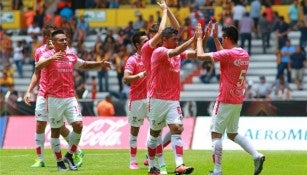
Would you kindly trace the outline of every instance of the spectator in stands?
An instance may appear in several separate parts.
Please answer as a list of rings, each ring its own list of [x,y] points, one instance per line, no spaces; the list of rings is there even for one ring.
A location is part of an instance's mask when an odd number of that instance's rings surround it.
[[[184,41],[186,41],[194,35],[194,31],[193,27],[191,23],[191,19],[188,17],[187,16],[184,20],[184,24],[182,28],[181,40],[182,39]]]
[[[34,20],[35,12],[33,9],[33,7],[28,7],[28,9],[24,14],[25,19],[27,28],[28,28],[32,25]]]
[[[254,98],[258,99],[269,100],[270,100],[271,89],[271,85],[268,84],[264,75],[263,75],[259,77],[260,81],[260,83],[256,85],[255,90],[255,94]]]
[[[11,85],[14,84],[14,80],[13,77],[8,76],[8,73],[6,72],[2,72],[2,76],[0,77],[0,81],[1,89],[4,88],[6,89],[7,88]]]
[[[286,23],[283,16],[279,16],[279,21],[277,25],[277,32],[276,32],[278,40],[278,48],[280,49],[285,45],[285,41],[288,40],[288,33],[290,32],[290,28],[288,24],[289,23]]]
[[[195,7],[191,7],[191,11],[190,15],[191,25],[193,29],[195,28],[198,22],[199,17],[200,18],[204,18],[204,14],[201,12],[197,6],[193,6]]]
[[[74,82],[76,97],[78,99],[82,99],[83,97],[83,95],[86,89],[85,88],[85,81],[83,77],[79,71],[75,70],[74,71]]]
[[[98,80],[99,92],[108,92],[109,90],[109,80],[108,69],[100,69],[102,70],[98,71]],[[105,61],[110,61],[110,59],[109,59],[111,55],[110,56],[110,51],[107,52],[109,53],[104,53],[106,52],[102,49],[100,49],[100,54],[98,55],[96,55],[96,61],[107,60]],[[104,84],[103,86],[102,79],[104,79]]]
[[[22,45],[22,42],[21,41],[17,41],[17,44],[15,48],[14,46],[13,53],[13,59],[15,63],[18,73],[20,78],[23,78],[23,63],[25,58],[24,57],[23,51],[24,49]]]
[[[272,95],[272,99],[279,100],[291,100],[292,96],[291,98],[291,91],[292,91],[289,85],[285,80],[284,76],[282,75],[277,79],[276,80],[272,88],[274,88],[274,94]]]
[[[118,9],[120,6],[120,1],[118,0],[109,0],[109,3],[108,8],[114,9]]]
[[[69,22],[73,16],[74,14],[72,8],[67,5],[66,4],[64,8],[60,10],[60,13],[59,13],[61,17],[65,19],[65,20]]]
[[[33,35],[31,36],[35,35],[40,36],[41,34],[41,29],[38,25],[36,21],[33,21],[33,24],[28,27],[27,32],[28,35]]]
[[[307,45],[307,22],[306,24],[304,20],[301,20],[295,27],[294,25],[294,29],[300,31],[300,37],[299,41],[300,39],[299,43],[301,47],[305,48]]]
[[[271,28],[270,23],[267,19],[266,16],[268,15],[264,12],[260,18],[259,21],[258,30],[261,35],[262,45],[263,53],[266,54],[266,49],[270,47],[270,42]]]
[[[89,30],[90,29],[89,24],[85,19],[83,15],[78,19],[80,19],[77,23],[73,38],[74,38],[74,41],[85,40],[86,37]]]
[[[92,88],[91,89],[91,99],[94,100],[96,99],[97,89],[97,87],[96,76],[92,76],[91,79]]]
[[[38,36],[36,35],[32,35],[31,51],[31,59],[30,63],[33,65],[33,73],[35,69],[35,62],[34,57],[35,59],[35,53],[36,49],[43,45],[43,42],[39,40],[38,41]]]
[[[238,29],[239,27],[239,23],[243,17],[246,11],[245,7],[244,7],[240,1],[237,1],[235,4],[235,5],[232,12],[233,12],[233,16],[234,24]]]
[[[255,90],[254,92],[253,86],[254,84],[252,80],[247,80],[246,87],[244,95],[246,97],[243,99],[247,99],[249,100],[254,99],[255,95]]]
[[[217,75],[216,74],[214,63],[215,62],[208,61],[204,61],[202,64],[203,73],[199,77],[202,82],[206,84],[210,83],[211,79],[215,77],[218,79],[219,79]]]
[[[107,34],[103,43],[103,46],[104,50],[109,52],[110,54],[111,56],[115,50],[115,48],[116,42],[114,37],[113,36],[113,32],[110,28],[107,32]]]
[[[115,63],[115,65],[114,63],[116,69],[118,82],[119,87],[119,91],[120,93],[123,89],[123,82],[122,82],[124,74],[124,70],[126,62],[129,57],[129,55],[127,51],[127,48],[123,45],[121,46],[120,47],[119,51],[116,55],[115,53],[115,60],[114,58]]]
[[[291,83],[291,73],[289,68],[290,68],[288,64],[289,64],[290,57],[295,51],[295,47],[291,45],[291,44],[290,40],[286,40],[285,44],[286,45],[282,47],[281,51],[281,55],[282,55],[280,64],[278,68],[278,70],[277,77],[281,77],[279,76],[284,75],[284,71],[286,68],[287,72],[287,82],[290,83]]]
[[[138,14],[137,16],[137,20],[135,21],[133,25],[133,28],[136,32],[138,30],[145,29],[146,28],[145,23],[146,25],[146,21],[143,19],[143,15],[142,14]]]
[[[277,70],[277,74],[280,66],[281,66],[280,62],[281,64],[281,59],[282,55],[281,50],[277,48],[275,52],[276,59],[276,63],[277,67],[276,66]],[[277,75],[276,76],[277,78]]]
[[[95,0],[85,0],[85,8],[87,9],[91,9],[96,7],[96,5]]]
[[[272,24],[273,22],[273,17],[274,13],[270,2],[266,2],[268,3],[265,3],[265,7],[264,8],[263,13],[266,13],[266,18],[268,22]]]
[[[293,30],[293,28],[297,23],[299,19],[299,13],[298,0],[294,0],[292,4],[293,5],[290,5],[288,10],[288,14],[290,21],[290,28],[292,28]]]
[[[112,102],[112,97],[111,95],[107,95],[105,98],[105,100],[102,100],[102,101],[98,103],[97,108],[98,117],[99,116],[114,116],[115,112],[115,110],[114,106]]]
[[[253,19],[254,23],[254,27],[256,38],[258,38],[259,37],[258,24],[259,19],[261,15],[261,4],[260,0],[253,0],[250,7],[250,17]]]
[[[301,2],[301,6],[303,15],[303,19],[306,25],[307,23],[307,0],[302,0]]]
[[[245,43],[246,39],[248,43],[248,52],[250,56],[251,54],[251,47],[252,35],[252,31],[254,27],[254,23],[252,18],[250,17],[248,12],[245,12],[244,16],[242,18],[239,23],[239,30],[241,43],[240,47],[244,48],[245,47]]]
[[[21,0],[12,0],[11,4],[12,10],[22,10],[23,6],[23,1]]]
[[[306,54],[304,51],[303,47],[299,46],[297,46],[296,49],[295,53],[294,53],[290,56],[289,65],[292,77],[292,79],[296,85],[298,90],[303,90],[302,82],[303,80],[304,74],[304,70],[306,66],[307,68]]]
[[[11,38],[4,32],[3,31],[2,35],[0,35],[1,44],[0,45],[0,57],[2,65],[9,64],[10,62],[9,58],[10,59],[11,58],[13,49],[13,43]]]

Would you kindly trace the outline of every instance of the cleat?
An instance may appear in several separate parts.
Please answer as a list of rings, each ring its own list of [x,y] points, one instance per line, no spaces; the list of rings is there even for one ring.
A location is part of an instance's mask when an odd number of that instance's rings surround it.
[[[210,171],[208,175],[222,175],[222,172],[214,173],[214,171]]]
[[[59,161],[61,162],[57,162],[57,165],[58,171],[67,171],[68,170],[65,165],[63,161]]]
[[[45,167],[45,165],[44,161],[37,159],[36,159],[34,164],[30,166],[33,168]]]
[[[131,162],[129,166],[130,169],[133,170],[139,169],[138,163],[136,162]]]
[[[68,164],[69,168],[69,169],[73,171],[77,170],[79,169],[75,166],[72,156],[73,155],[67,152],[63,160],[64,162]]]
[[[74,154],[74,160],[76,167],[81,167],[83,160],[84,155],[83,151],[80,150],[78,151]]]
[[[175,169],[174,173],[177,175],[186,174],[191,174],[193,171],[194,169],[195,168],[186,166],[183,164],[179,166]]]
[[[166,165],[164,165],[160,167],[160,174],[163,175],[164,175],[168,174]]]
[[[144,161],[144,165],[147,166],[148,166],[148,157],[146,153],[146,157]]]
[[[263,164],[265,160],[265,156],[261,155],[263,156],[257,157],[259,158],[254,159],[254,164],[255,170],[254,171],[254,175],[259,175],[261,172],[263,168]]]
[[[161,175],[159,169],[155,167],[152,167],[149,172],[149,175]]]

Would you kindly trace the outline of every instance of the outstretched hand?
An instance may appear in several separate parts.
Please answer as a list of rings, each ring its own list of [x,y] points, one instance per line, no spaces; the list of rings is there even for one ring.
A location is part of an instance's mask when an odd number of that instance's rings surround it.
[[[212,21],[210,20],[205,30],[204,37],[203,35],[203,40],[208,39],[211,33],[212,29]]]
[[[196,27],[196,29],[195,34],[196,38],[202,38],[203,36],[203,31],[202,27],[200,23],[198,23]]]
[[[213,38],[218,38],[218,24],[217,21],[214,25],[214,28],[212,32]]]
[[[168,7],[165,0],[161,0],[161,2],[157,2],[157,3],[161,8],[163,10],[168,8]]]
[[[103,68],[110,69],[111,69],[111,63],[107,61],[102,61],[102,63],[101,63]]]

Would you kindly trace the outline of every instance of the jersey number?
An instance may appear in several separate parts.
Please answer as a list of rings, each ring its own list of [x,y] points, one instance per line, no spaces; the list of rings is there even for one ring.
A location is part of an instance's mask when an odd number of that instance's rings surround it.
[[[239,81],[237,83],[237,87],[238,87],[242,86],[245,80],[245,75],[247,71],[248,70],[241,70],[241,72],[239,76]]]

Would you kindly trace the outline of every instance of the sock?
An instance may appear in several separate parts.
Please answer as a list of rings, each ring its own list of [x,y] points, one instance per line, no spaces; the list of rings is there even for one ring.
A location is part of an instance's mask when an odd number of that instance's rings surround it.
[[[213,139],[212,142],[212,158],[214,165],[214,173],[217,173],[222,172],[222,167],[221,162],[222,164],[222,153],[223,149],[222,144],[222,140],[220,139]]]
[[[130,162],[136,162],[137,146],[137,136],[134,136],[130,134],[129,142],[130,146]]]
[[[69,135],[65,136],[67,137],[62,136],[67,143],[69,144]]]
[[[171,135],[171,143],[173,151],[175,157],[176,167],[177,167],[183,164],[183,147],[182,142],[181,135]]]
[[[160,167],[165,165],[165,163],[163,155],[163,150],[162,141],[162,137],[160,136],[159,135],[156,149],[156,156],[158,157],[159,161],[159,163]]]
[[[260,156],[260,155],[256,150],[250,143],[248,140],[249,139],[247,139],[241,135],[238,134],[234,139],[234,142],[238,144],[255,159],[256,158]]]
[[[149,168],[153,167],[155,162],[156,149],[156,147],[158,139],[157,137],[154,137],[150,135],[147,141],[148,155],[148,160]]]
[[[55,156],[57,162],[62,161],[62,157],[60,143],[60,139],[58,138],[51,138],[51,146]]]
[[[45,134],[43,133],[40,134],[36,133],[35,135],[36,149],[36,153],[39,160],[44,161],[44,146],[45,138]]]
[[[76,152],[77,150],[78,145],[80,141],[81,135],[81,134],[76,133],[73,131],[71,131],[69,135],[69,145],[68,152],[72,154]]]
[[[171,132],[169,132],[171,131],[167,132],[163,139],[162,144],[163,144],[163,148],[167,147],[170,143],[171,141]]]

